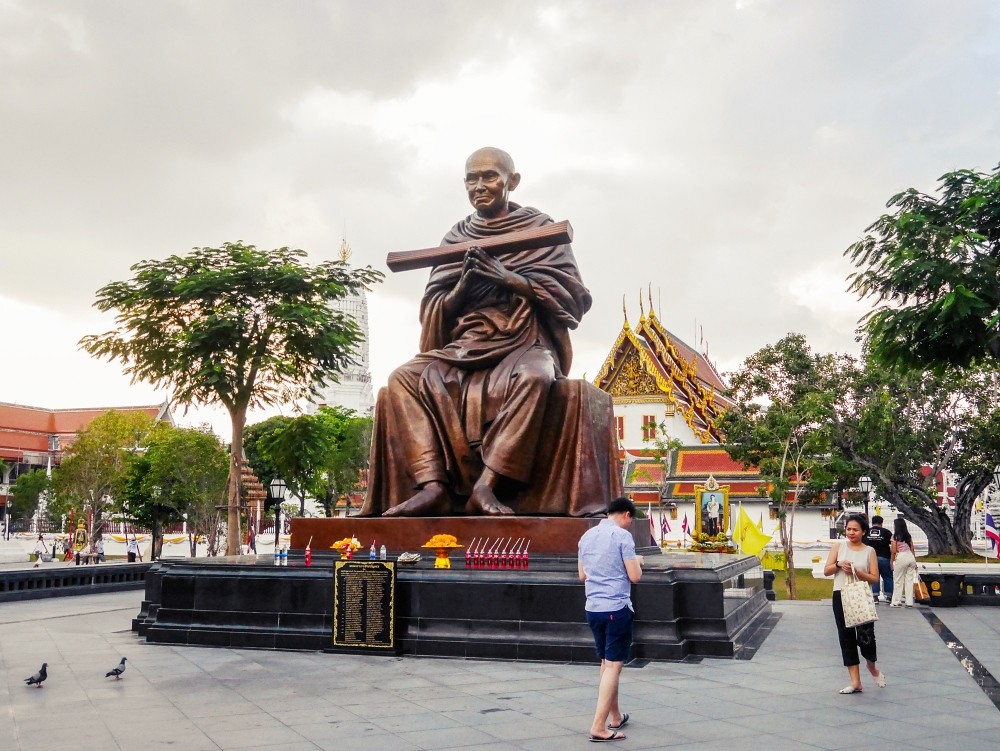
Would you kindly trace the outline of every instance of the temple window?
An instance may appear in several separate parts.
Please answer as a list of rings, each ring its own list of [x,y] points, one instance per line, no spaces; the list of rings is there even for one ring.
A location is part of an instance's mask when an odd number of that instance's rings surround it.
[[[625,435],[625,431],[624,416],[616,416],[616,424],[617,436],[619,441],[624,441]]]
[[[644,415],[642,418],[642,433],[644,441],[655,440],[656,436],[656,417],[653,415]]]

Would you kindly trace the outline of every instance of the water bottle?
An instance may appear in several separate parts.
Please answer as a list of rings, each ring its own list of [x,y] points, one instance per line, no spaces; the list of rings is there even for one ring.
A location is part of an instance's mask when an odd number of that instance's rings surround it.
[[[376,550],[375,543],[374,540],[370,548],[369,555],[369,560],[376,560],[377,555]]]
[[[387,559],[387,550],[385,545],[383,544],[380,549],[380,559],[384,561],[385,560]]]
[[[276,547],[274,551],[274,566],[281,566],[281,555],[280,550]]]
[[[288,552],[287,547],[282,547],[280,556],[281,560],[281,566],[287,566],[288,560]]]

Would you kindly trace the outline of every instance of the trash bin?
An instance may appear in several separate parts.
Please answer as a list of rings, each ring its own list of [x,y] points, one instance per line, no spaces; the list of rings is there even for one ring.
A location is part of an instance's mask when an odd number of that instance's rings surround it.
[[[952,573],[924,571],[919,571],[920,579],[926,584],[929,592],[931,605],[942,607],[958,607],[964,575],[957,573]]]

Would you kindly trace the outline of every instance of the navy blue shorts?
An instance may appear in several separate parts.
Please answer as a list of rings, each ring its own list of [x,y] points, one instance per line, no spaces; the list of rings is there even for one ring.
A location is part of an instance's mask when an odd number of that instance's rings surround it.
[[[624,662],[628,659],[632,641],[633,619],[633,612],[627,606],[616,612],[595,612],[587,611],[587,620],[594,636],[597,655],[600,659],[615,662]]]

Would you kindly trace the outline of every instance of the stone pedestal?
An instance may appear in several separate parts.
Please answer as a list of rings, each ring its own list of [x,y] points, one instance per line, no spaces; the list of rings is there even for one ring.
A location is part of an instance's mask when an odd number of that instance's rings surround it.
[[[584,616],[584,588],[577,576],[575,557],[532,557],[530,570],[465,570],[464,557],[450,570],[434,570],[432,556],[413,566],[400,566],[397,574],[396,643],[401,654],[596,663],[591,635]],[[332,646],[333,557],[315,556],[312,567],[305,567],[302,557],[294,554],[289,567],[276,567],[267,558],[195,559],[158,562],[148,573],[145,602],[132,628],[152,643],[281,649],[322,650]],[[757,558],[714,554],[648,555],[642,581],[632,589],[635,612],[635,659],[680,660],[690,656],[733,657],[765,632],[772,611],[763,589],[763,573]]]

